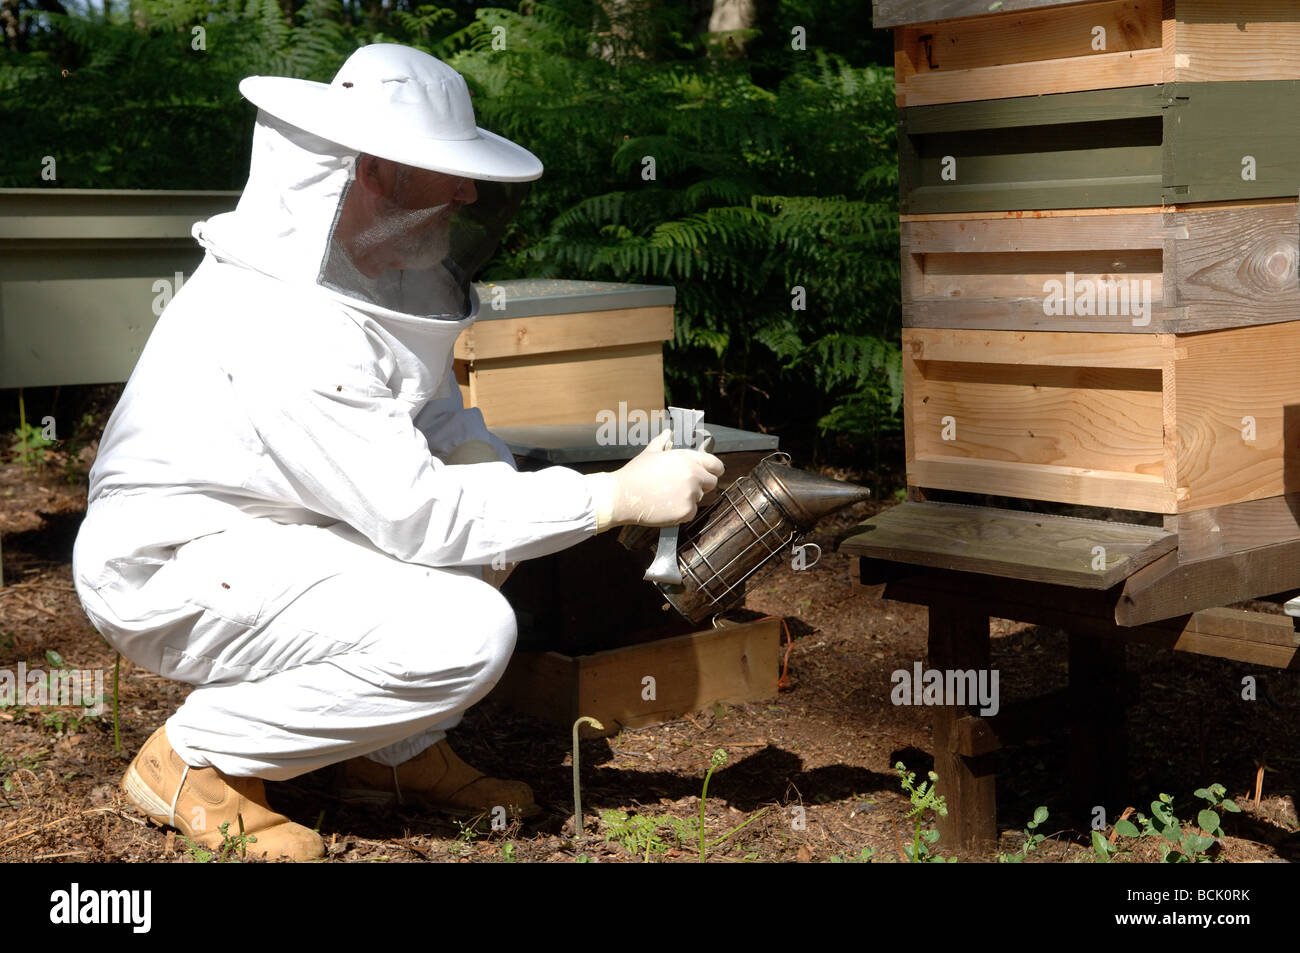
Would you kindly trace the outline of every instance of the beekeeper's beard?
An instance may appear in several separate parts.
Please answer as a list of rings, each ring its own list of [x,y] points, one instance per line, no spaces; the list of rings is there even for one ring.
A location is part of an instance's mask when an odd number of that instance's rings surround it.
[[[361,231],[353,240],[353,249],[377,248],[384,270],[427,271],[439,266],[447,256],[450,249],[450,203],[423,209],[390,208],[379,221]]]

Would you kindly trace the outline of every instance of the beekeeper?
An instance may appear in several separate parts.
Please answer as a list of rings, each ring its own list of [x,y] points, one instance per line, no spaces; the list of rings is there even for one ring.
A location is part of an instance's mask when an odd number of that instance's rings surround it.
[[[219,844],[222,821],[256,835],[256,853],[304,860],[324,853],[319,835],[270,809],[263,784],[338,763],[342,797],[370,803],[413,802],[471,814],[503,806],[526,815],[539,811],[527,784],[486,777],[452,752],[444,735],[499,680],[516,642],[515,614],[483,571],[562,550],[614,525],[666,526],[689,519],[723,470],[716,456],[654,442],[617,472],[585,475],[561,466],[523,474],[475,408],[465,409],[452,371],[453,341],[477,318],[479,302],[470,280],[491,254],[542,163],[522,147],[477,127],[466,82],[445,63],[413,49],[382,43],[355,51],[329,85],[278,77],[250,77],[239,88],[258,108],[249,178],[236,210],[194,225],[206,258],[165,308],[106,427],[90,477],[88,511],[73,552],[76,589],[90,620],[122,655],[152,672],[197,686],[144,745],[122,779],[125,792],[149,816],[205,844]]]

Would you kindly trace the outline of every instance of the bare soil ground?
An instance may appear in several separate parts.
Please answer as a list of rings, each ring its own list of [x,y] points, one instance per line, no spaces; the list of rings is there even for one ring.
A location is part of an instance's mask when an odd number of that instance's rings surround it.
[[[885,504],[869,502],[822,524],[814,538],[827,551],[818,567],[795,574],[787,564],[751,591],[746,608],[786,619],[792,638],[788,689],[766,703],[712,707],[667,724],[582,743],[583,787],[588,836],[580,846],[563,827],[573,812],[568,733],[510,713],[490,698],[471,712],[451,740],[465,759],[491,774],[527,780],[547,813],[499,831],[413,810],[365,811],[334,799],[328,770],[269,787],[274,806],[322,832],[329,847],[328,862],[686,862],[698,860],[698,842],[673,832],[699,815],[702,782],[714,751],[725,748],[727,760],[710,781],[705,822],[710,840],[745,826],[707,851],[710,862],[854,860],[873,849],[875,862],[900,861],[914,827],[893,765],[901,760],[923,780],[932,763],[930,708],[891,704],[891,673],[925,659],[925,609],[878,599],[851,580],[849,558],[832,551],[847,529]],[[1225,834],[1210,851],[1221,861],[1289,861],[1300,855],[1296,799],[1300,770],[1300,681],[1296,674],[1131,645],[1127,664],[1140,680],[1141,697],[1129,713],[1132,805],[1145,812],[1160,792],[1170,793],[1179,818],[1196,817],[1196,788],[1222,782],[1243,813],[1224,816]],[[98,719],[40,706],[0,708],[0,861],[193,862],[197,859],[174,834],[146,824],[117,787],[127,760],[190,690],[123,662],[120,674],[120,751],[114,745],[111,699]],[[72,589],[70,553],[84,509],[93,445],[50,450],[40,470],[15,462],[0,465],[0,514],[6,587],[0,594],[0,670],[50,668],[46,652],[55,651],[70,668],[103,670],[110,700],[115,654],[89,624]],[[1040,804],[1049,809],[1044,840],[1028,861],[1062,863],[1094,860],[1086,818],[1072,818],[1064,808],[1065,728],[1038,746],[1000,754],[998,849],[971,856],[939,841],[932,850],[967,861],[990,861],[1022,849],[1024,825]],[[1062,632],[994,619],[993,664],[1001,673],[1002,704],[1065,686],[1066,639]],[[657,818],[655,839],[607,838],[611,825],[596,819],[603,810]],[[1148,838],[1120,860],[1156,860],[1159,852]],[[1240,698],[1243,676],[1254,675],[1260,695],[1252,702]],[[1253,798],[1262,765],[1262,799]],[[111,406],[98,409],[100,428]]]

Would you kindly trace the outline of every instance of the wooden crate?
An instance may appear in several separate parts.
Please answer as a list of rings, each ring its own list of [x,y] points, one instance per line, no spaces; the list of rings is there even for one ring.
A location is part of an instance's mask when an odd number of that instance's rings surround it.
[[[781,622],[775,618],[704,630],[666,639],[573,657],[557,652],[517,652],[492,695],[508,706],[567,728],[581,715],[593,716],[604,725],[604,734],[664,722],[718,702],[741,703],[776,697],[779,672]]]
[[[902,336],[907,473],[909,486],[1159,513],[1174,514],[1278,496],[1300,488],[1293,448],[1300,439],[1300,321],[1185,334],[1114,334],[1083,332],[904,329]]]
[[[479,319],[456,340],[454,370],[465,406],[479,407],[489,427],[543,424],[593,424],[602,409],[617,413],[622,402],[626,413],[660,411],[664,408],[662,344],[674,336],[672,288],[570,281],[558,282],[523,280],[479,286],[484,303]],[[489,306],[493,288],[507,288],[506,307],[496,312]]]
[[[1297,200],[1283,199],[1247,204],[1130,209],[1078,209],[1028,215],[1012,212],[904,217],[901,223],[903,324],[908,327],[1149,333],[1191,332],[1300,319],[1300,282],[1297,278],[1300,238]]]
[[[1112,0],[1084,3],[1007,3],[990,15],[987,2],[913,2],[909,0],[876,0],[875,26],[894,26],[896,93],[899,107],[1178,82],[1300,80],[1300,5],[1282,0]],[[945,17],[937,22],[921,22],[921,17]]]
[[[904,214],[1104,207],[1152,206],[1294,196],[1300,179],[1300,124],[1294,120],[1300,97],[1300,80],[1259,82],[1177,83],[903,108],[899,117],[900,209]]]

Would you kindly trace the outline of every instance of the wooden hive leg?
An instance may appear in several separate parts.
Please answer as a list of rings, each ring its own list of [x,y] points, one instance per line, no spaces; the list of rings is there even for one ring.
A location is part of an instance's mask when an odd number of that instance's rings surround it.
[[[1098,805],[1104,809],[1105,822],[1110,825],[1124,808],[1127,795],[1127,738],[1125,714],[1125,643],[1121,641],[1070,634],[1068,649],[1070,710],[1070,746],[1068,756],[1068,780],[1072,805],[1085,823],[1092,824]]]
[[[967,713],[967,706],[940,706],[934,710],[934,769],[938,776],[938,790],[946,799],[948,816],[939,819],[940,843],[968,849],[985,849],[993,846],[997,839],[996,810],[996,777],[993,753],[970,758],[958,753],[957,719]],[[943,672],[951,670],[988,670],[990,657],[988,615],[967,605],[940,601],[929,605],[928,667]]]

